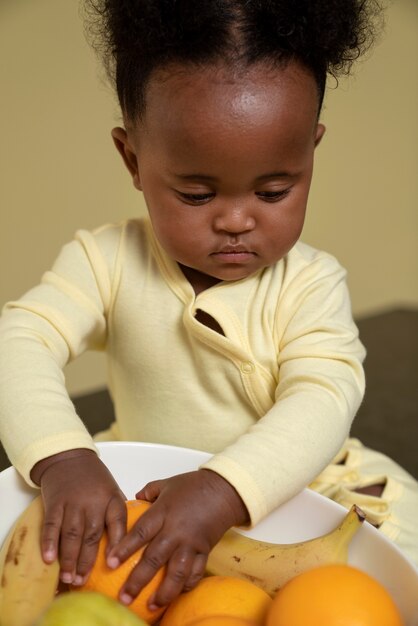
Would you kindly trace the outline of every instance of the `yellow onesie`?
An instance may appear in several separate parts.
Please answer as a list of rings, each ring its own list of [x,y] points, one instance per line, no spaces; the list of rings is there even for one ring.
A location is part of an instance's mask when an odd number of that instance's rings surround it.
[[[246,504],[253,524],[309,484],[348,507],[352,497],[376,517],[384,531],[418,562],[416,532],[411,525],[416,520],[418,488],[414,480],[384,456],[375,464],[373,454],[346,437],[364,392],[363,351],[352,317],[344,270],[332,256],[299,242],[280,262],[240,281],[219,283],[196,296],[177,264],[159,246],[148,218],[104,226],[93,232],[81,231],[62,250],[51,271],[45,273],[40,284],[17,301],[7,304],[0,322],[0,437],[11,461],[28,482],[32,465],[46,456],[76,447],[95,449],[94,443],[77,415],[65,389],[63,366],[89,348],[107,353],[108,383],[115,407],[116,423],[98,438],[156,442],[207,450],[214,456],[204,465],[222,475],[237,489]],[[384,475],[385,490],[378,503],[353,492],[353,486],[375,478]],[[219,333],[198,321],[200,311],[216,321]],[[402,492],[392,484],[404,486]]]

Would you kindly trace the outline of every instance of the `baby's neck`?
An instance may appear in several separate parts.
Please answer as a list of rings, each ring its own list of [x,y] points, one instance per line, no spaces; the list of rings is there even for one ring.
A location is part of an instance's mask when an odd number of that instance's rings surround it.
[[[179,264],[181,270],[186,278],[192,286],[196,295],[222,281],[217,278],[210,276],[192,268]]]

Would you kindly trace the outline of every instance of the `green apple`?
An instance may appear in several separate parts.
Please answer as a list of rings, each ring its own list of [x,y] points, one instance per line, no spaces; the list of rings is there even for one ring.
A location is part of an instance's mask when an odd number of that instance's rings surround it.
[[[97,592],[86,591],[84,592],[69,592],[59,595],[55,598],[42,617],[33,626],[147,626],[146,622],[138,617],[126,607],[117,601]]]

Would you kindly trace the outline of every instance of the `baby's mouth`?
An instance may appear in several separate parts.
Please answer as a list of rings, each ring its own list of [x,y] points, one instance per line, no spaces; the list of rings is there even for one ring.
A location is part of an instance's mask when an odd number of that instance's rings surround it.
[[[214,254],[232,254],[230,255],[239,254],[255,254],[251,251],[245,246],[241,244],[229,244],[220,248],[220,249],[213,253]]]
[[[233,263],[245,263],[253,259],[256,254],[245,246],[241,244],[233,245],[229,244],[222,247],[218,250],[212,253],[211,256],[218,260],[222,262]]]

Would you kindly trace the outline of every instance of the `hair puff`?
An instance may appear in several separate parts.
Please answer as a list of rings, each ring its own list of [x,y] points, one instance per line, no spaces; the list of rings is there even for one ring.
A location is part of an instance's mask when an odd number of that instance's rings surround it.
[[[261,61],[281,63],[297,60],[310,70],[317,82],[321,102],[327,75],[337,76],[349,72],[354,61],[369,48],[381,23],[382,9],[379,0],[204,0],[85,0],[85,20],[89,41],[102,58],[108,74],[115,86],[123,112],[131,120],[144,113],[147,81],[154,71],[174,63],[202,65],[219,62],[247,65]]]

